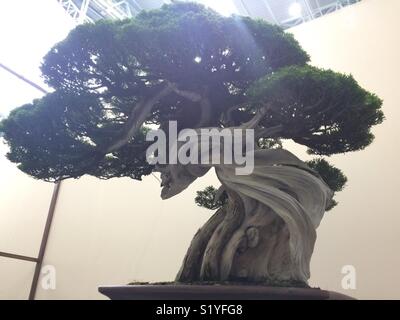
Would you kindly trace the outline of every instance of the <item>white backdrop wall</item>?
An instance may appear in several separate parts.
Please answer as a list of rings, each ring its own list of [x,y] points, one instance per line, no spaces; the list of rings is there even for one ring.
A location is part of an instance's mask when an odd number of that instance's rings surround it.
[[[373,145],[363,151],[331,157],[330,161],[342,169],[349,178],[348,187],[338,195],[339,206],[327,214],[318,231],[318,239],[312,263],[312,285],[345,293],[358,298],[400,298],[400,278],[397,273],[400,268],[400,217],[397,203],[399,174],[396,169],[399,155],[398,146],[400,135],[398,129],[400,92],[397,87],[400,68],[400,44],[397,40],[399,31],[397,15],[400,10],[400,0],[364,0],[359,3],[319,19],[296,27],[290,30],[310,54],[314,65],[352,74],[363,86],[379,95],[384,101],[385,123],[375,129],[376,139]],[[56,290],[46,290],[39,286],[37,299],[103,299],[96,291],[99,284],[125,284],[131,281],[152,281],[173,280],[194,232],[209,218],[211,212],[196,206],[193,201],[196,190],[217,182],[213,175],[209,174],[175,199],[163,201],[159,198],[160,187],[154,177],[148,177],[142,182],[125,179],[102,181],[89,177],[63,182],[45,258],[45,265],[54,266],[56,271]],[[52,186],[24,176],[1,156],[0,162],[0,250],[23,254],[36,255],[51,193]],[[26,298],[33,270],[31,263],[0,259],[0,298]],[[341,286],[341,268],[345,265],[354,265],[357,277],[357,290],[344,290]],[[304,148],[288,144],[292,151],[305,158]]]

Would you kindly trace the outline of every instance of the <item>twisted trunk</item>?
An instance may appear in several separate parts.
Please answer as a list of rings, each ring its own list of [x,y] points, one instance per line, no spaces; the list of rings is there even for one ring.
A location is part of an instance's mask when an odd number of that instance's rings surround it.
[[[267,149],[254,151],[254,167],[251,175],[236,175],[236,166],[220,164],[215,166],[217,176],[228,195],[228,203],[222,208],[198,231],[191,244],[176,279],[178,282],[219,281],[239,280],[250,282],[280,282],[285,281],[306,283],[310,275],[310,261],[316,238],[316,230],[332,197],[333,193],[320,177],[295,156],[286,150],[280,149]],[[185,188],[198,177],[204,175],[210,166],[167,166],[162,173],[162,179],[165,183],[162,193],[164,199],[176,195]]]
[[[176,278],[177,282],[216,281],[236,281],[257,282],[294,281],[307,282],[302,275],[301,268],[292,257],[290,249],[290,241],[289,231],[283,219],[278,216],[272,209],[256,201],[241,198],[238,194],[231,191],[229,195],[229,203],[224,207],[219,209],[196,234],[192,241],[185,257],[181,268]]]

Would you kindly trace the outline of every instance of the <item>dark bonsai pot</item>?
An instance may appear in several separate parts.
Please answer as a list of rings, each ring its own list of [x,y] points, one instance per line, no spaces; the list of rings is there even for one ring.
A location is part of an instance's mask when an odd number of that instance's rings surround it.
[[[99,292],[103,294],[112,300],[352,300],[353,298],[336,292],[323,290],[316,288],[282,287],[275,287],[259,285],[196,285],[174,284],[161,285],[155,284],[148,284],[144,285],[105,286],[99,286]]]

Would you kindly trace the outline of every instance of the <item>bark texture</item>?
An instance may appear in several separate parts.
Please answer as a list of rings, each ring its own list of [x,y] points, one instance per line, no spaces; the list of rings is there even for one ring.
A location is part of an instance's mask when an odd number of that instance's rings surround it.
[[[283,220],[270,209],[254,202],[252,214],[246,214],[242,200],[238,197],[231,199],[228,205],[218,210],[195,235],[186,254],[181,268],[176,278],[177,282],[216,281],[243,281],[256,282],[270,280],[294,280],[291,276],[291,264],[289,244],[289,232]]]
[[[271,281],[293,281],[306,283],[310,276],[310,261],[316,238],[316,230],[332,197],[332,192],[317,174],[311,170],[302,162],[286,150],[260,150],[255,153],[255,167],[252,175],[242,176],[236,175],[233,166],[216,166],[216,173],[228,194],[228,203],[217,211],[197,233],[191,243],[181,268],[176,278],[177,282],[216,281],[246,281],[250,282]]]

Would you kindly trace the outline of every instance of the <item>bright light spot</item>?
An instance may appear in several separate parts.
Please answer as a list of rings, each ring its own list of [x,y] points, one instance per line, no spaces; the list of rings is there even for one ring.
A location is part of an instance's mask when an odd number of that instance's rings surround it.
[[[291,4],[288,10],[290,15],[295,18],[300,17],[302,13],[302,9],[301,5],[297,2],[295,2]]]
[[[200,63],[202,61],[201,57],[197,56],[194,58],[194,60],[196,63]]]
[[[198,2],[206,6],[211,8],[216,11],[222,15],[227,16],[229,16],[233,14],[238,14],[238,12],[232,0],[200,0],[196,2]]]

